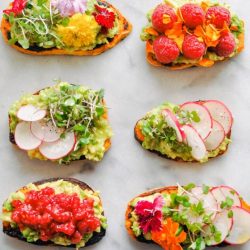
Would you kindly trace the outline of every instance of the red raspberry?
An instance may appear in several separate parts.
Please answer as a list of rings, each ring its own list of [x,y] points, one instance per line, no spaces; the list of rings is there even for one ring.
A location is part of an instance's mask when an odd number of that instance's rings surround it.
[[[206,17],[206,21],[207,21],[213,24],[218,28],[223,28],[225,22],[228,25],[230,25],[231,21],[231,15],[229,10],[223,7],[219,6],[213,6],[215,7],[211,7],[207,10]]]
[[[204,43],[199,41],[197,37],[193,35],[187,35],[184,39],[183,45],[182,47],[183,53],[186,58],[193,59],[198,59],[202,57],[205,54],[206,48]]]
[[[205,14],[203,10],[199,5],[190,3],[191,4],[185,4],[180,8],[181,14],[186,26],[192,29],[199,25],[202,25],[205,19]]]
[[[171,29],[173,26],[174,22],[178,21],[177,20],[177,16],[173,8],[169,6],[166,4],[159,4],[155,9],[152,15],[152,22],[153,26],[157,31],[162,32],[164,33],[167,29]],[[170,19],[168,23],[164,23],[164,15],[166,15],[166,17],[170,16]]]
[[[217,55],[219,56],[226,57],[230,56],[234,51],[236,46],[236,44],[234,36],[230,33],[227,34],[221,37],[220,41],[215,50]]]
[[[167,64],[173,62],[178,57],[180,52],[179,51],[177,44],[174,41],[163,35],[156,38],[153,43],[153,49],[157,60],[162,63],[165,64]]]

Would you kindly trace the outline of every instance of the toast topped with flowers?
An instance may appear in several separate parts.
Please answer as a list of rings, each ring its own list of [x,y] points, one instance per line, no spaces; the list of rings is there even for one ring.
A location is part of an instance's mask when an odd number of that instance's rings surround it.
[[[82,55],[97,55],[113,47],[127,36],[131,32],[132,26],[115,7],[103,0],[14,0],[4,12],[1,27],[3,36],[6,42],[16,49],[27,54],[38,55],[59,55],[63,54],[84,56]]]
[[[237,191],[228,186],[222,186],[210,187],[205,185],[197,186],[192,183],[185,186],[172,186],[164,187],[146,192],[136,197],[129,202],[127,209],[125,218],[127,231],[132,238],[143,243],[148,243],[157,244],[166,250],[181,250],[185,249],[196,250],[203,250],[208,246],[242,245],[250,240],[250,207],[238,193]]]
[[[55,162],[68,164],[73,161],[86,159],[96,161],[100,161],[111,144],[112,131],[107,118],[107,108],[104,99],[104,94],[103,90],[96,91],[81,85],[75,85],[64,82],[60,82],[53,86],[45,88],[34,94],[26,94],[17,101],[10,107],[9,114],[10,142],[26,152],[31,159],[50,160]]]
[[[226,60],[235,56],[243,50],[244,46],[244,23],[236,14],[231,11],[230,7],[225,4],[221,4],[217,1],[203,0],[196,0],[192,1],[186,0],[166,0],[148,13],[148,23],[141,33],[141,39],[146,42],[146,56],[149,63],[155,66],[166,66],[172,69],[182,69],[196,66],[211,67],[217,62]]]
[[[233,123],[233,117],[231,112],[224,103],[216,100],[189,102],[179,105],[166,102],[150,111],[141,119],[135,124],[134,132],[136,140],[141,144],[143,148],[169,159],[177,161],[192,162],[198,162],[203,163],[226,152],[231,141],[231,130]]]

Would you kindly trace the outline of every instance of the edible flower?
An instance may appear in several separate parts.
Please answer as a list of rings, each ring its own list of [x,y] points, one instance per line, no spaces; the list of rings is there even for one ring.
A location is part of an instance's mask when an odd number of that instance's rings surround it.
[[[61,15],[61,16],[66,17],[71,16],[77,13],[83,13],[85,12],[87,8],[86,5],[87,5],[86,0],[52,0],[51,3],[54,8],[58,9]]]
[[[146,201],[146,200],[138,202],[135,208],[135,212],[139,218],[139,223],[142,230],[144,234],[145,234],[149,232],[157,231],[161,229],[162,214],[163,200],[162,196],[159,196],[155,198],[153,202]]]
[[[21,14],[25,7],[26,6],[27,0],[14,0],[12,4],[11,8],[4,10],[3,12],[8,15],[11,13],[14,13],[15,16],[19,14]]]
[[[105,8],[103,8],[97,5],[95,5],[95,9],[98,11],[94,13],[93,14],[97,23],[107,29],[110,29],[114,27],[115,16],[114,12],[112,12]]]
[[[67,47],[76,49],[80,49],[86,47],[90,47],[94,45],[95,44],[97,35],[100,30],[100,27],[97,22],[96,22],[94,17],[86,14],[81,14],[79,13],[74,15],[69,19],[69,23],[66,27],[62,25],[58,25],[57,30],[57,34],[61,37],[62,41]]]
[[[160,231],[152,231],[152,240],[162,247],[165,250],[181,250],[183,249],[180,244],[186,240],[186,233],[181,229],[180,231],[179,223],[175,222],[170,218],[168,218],[166,222],[167,223],[164,223]]]

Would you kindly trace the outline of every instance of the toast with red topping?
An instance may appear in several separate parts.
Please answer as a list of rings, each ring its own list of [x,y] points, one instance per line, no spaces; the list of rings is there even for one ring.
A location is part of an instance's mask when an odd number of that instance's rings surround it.
[[[245,243],[250,240],[250,207],[233,188],[226,186],[210,187],[205,185],[201,186],[197,186],[193,184],[185,186],[170,186],[152,190],[139,195],[130,201],[127,208],[125,218],[125,223],[127,231],[131,237],[139,242],[157,244],[164,249],[169,249],[180,250],[189,248],[201,250],[208,246],[213,246],[240,245]]]
[[[104,99],[104,90],[96,91],[81,85],[75,85],[64,82],[59,82],[58,84],[41,90],[33,94],[24,95],[21,99],[13,104],[9,111],[10,142],[26,152],[31,159],[49,160],[64,164],[68,164],[73,161],[86,159],[96,161],[100,161],[103,157],[106,151],[110,148],[111,144],[112,131],[108,121],[107,112],[107,108]]]
[[[172,0],[166,0],[147,13],[148,23],[143,29],[141,36],[142,41],[146,41],[146,57],[148,62],[155,66],[164,66],[174,70],[178,70],[196,66],[207,67],[211,67],[217,62],[224,61],[233,57],[240,53],[244,48],[244,22],[236,14],[232,12],[229,6],[208,0],[204,1],[199,0],[193,1],[186,0],[182,1]]]
[[[4,14],[1,25],[1,29],[4,40],[15,49],[23,53],[33,55],[65,55],[88,56],[98,55],[112,48],[129,35],[132,29],[132,25],[127,20],[121,13],[121,12],[112,5],[104,0],[70,1],[65,0],[57,1],[55,0],[35,1],[14,0],[10,5],[8,9],[4,10]]]
[[[43,246],[54,245],[80,248],[94,244],[100,241],[105,235],[107,225],[99,195],[99,193],[95,191],[85,183],[72,178],[53,178],[35,182],[28,185],[11,194],[8,199],[4,202],[1,218],[3,222],[3,232],[10,236],[29,243]]]
[[[231,141],[231,130],[233,123],[233,117],[231,112],[224,103],[216,100],[208,100],[204,101],[188,102],[178,105],[166,102],[147,113],[144,118],[140,119],[136,124],[134,130],[135,139],[147,150],[151,151],[171,160],[187,162],[196,162],[203,163],[212,158],[218,157],[226,152]]]

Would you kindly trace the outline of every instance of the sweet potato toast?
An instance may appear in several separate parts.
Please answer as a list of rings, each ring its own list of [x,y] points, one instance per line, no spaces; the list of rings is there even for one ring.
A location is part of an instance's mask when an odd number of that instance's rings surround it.
[[[157,195],[173,195],[173,196],[178,193],[178,186],[167,186],[169,187],[164,187],[151,190],[141,194],[136,197],[129,202],[126,210],[125,217],[125,226],[127,231],[131,238],[140,242],[150,244],[159,244],[165,249],[163,246],[165,246],[161,238],[161,241],[156,243],[152,239],[148,239],[148,234],[146,234],[146,238],[141,234],[136,236],[135,233],[137,231],[133,231],[133,222],[132,218],[136,218],[133,211],[135,211],[135,200],[137,200],[137,204],[144,201],[145,198],[145,206],[149,204],[153,199],[154,198],[150,199],[148,197],[152,196],[157,197]],[[239,199],[241,203],[241,209],[245,212],[250,213],[250,205],[245,201],[240,196],[236,191],[232,189],[234,191],[231,193],[236,192],[238,197],[237,199]],[[219,247],[223,247],[232,244],[226,240],[214,245]],[[213,190],[217,188],[223,188],[227,189],[228,187],[229,191],[232,188],[225,186],[222,186],[218,187],[214,187],[209,190]],[[166,215],[163,215],[162,219],[163,221],[167,220]],[[144,220],[141,226],[143,227],[147,224]],[[179,248],[182,244],[178,245],[177,249],[181,249],[183,248]],[[182,243],[186,246],[186,240]],[[186,230],[185,226],[184,225],[184,230]],[[234,208],[238,209],[238,206]],[[163,205],[160,205],[164,207],[164,202]],[[160,204],[156,205],[154,206],[160,206],[158,205]],[[148,216],[148,220],[150,220]]]
[[[104,0],[99,0],[98,3],[100,6],[104,6],[109,8],[113,10],[117,14],[119,30],[117,34],[106,44],[100,45],[91,50],[69,50],[53,48],[43,48],[36,46],[32,46],[27,49],[22,48],[18,43],[11,45],[13,48],[23,53],[33,55],[64,55],[87,56],[93,56],[98,55],[112,48],[129,35],[132,30],[132,26],[130,22],[121,14],[121,12],[112,5]],[[1,25],[1,29],[3,37],[7,44],[10,39],[10,29],[11,25],[7,20],[3,18]]]
[[[83,190],[86,190],[93,191],[93,189],[83,182],[73,178],[49,178],[51,179],[46,179],[32,183],[35,185],[41,185],[47,183],[55,182],[61,180],[66,181],[78,186]],[[18,228],[12,228],[8,222],[3,222],[3,232],[9,236],[20,240],[23,241],[27,242],[27,240],[22,234]],[[101,228],[101,231],[97,233],[98,232],[94,232],[93,236],[87,242],[85,246],[89,246],[94,244],[98,242],[105,236],[106,230],[107,229]],[[34,242],[28,242],[36,245],[45,246],[58,246],[58,245],[51,241],[46,242],[39,239],[40,240],[38,240]],[[76,248],[76,244],[73,244],[69,246],[66,247]],[[26,187],[19,189],[24,192],[26,191]]]

